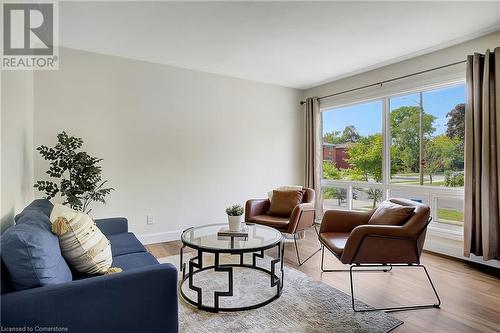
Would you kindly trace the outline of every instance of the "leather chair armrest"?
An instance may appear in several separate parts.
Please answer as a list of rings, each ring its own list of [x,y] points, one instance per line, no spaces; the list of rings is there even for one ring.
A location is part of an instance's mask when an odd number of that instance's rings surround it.
[[[345,245],[343,253],[342,252],[341,262],[345,264],[348,263],[348,264],[352,263],[361,246],[363,246],[363,241],[368,237],[382,237],[387,238],[387,242],[393,239],[415,242],[416,241],[407,235],[407,231],[403,226],[383,225],[361,225],[354,228],[350,234]],[[377,248],[372,250],[376,252]]]
[[[369,220],[373,213],[373,210],[368,212],[362,211],[331,210],[327,210],[324,214],[321,224],[319,233],[326,232],[330,232],[349,233],[355,228],[361,225],[367,224]]]
[[[270,205],[270,203],[269,199],[251,199],[246,202],[245,209],[245,221],[247,221],[254,216],[261,215],[265,215],[269,209]]]
[[[294,233],[298,231],[307,229],[313,225],[314,221],[315,210],[312,203],[303,203],[296,206],[293,210],[291,215],[287,233]]]

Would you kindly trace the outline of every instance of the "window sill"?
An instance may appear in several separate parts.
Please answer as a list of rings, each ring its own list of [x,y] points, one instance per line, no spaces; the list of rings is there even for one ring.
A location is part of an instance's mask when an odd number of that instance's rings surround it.
[[[428,231],[429,235],[430,235],[453,240],[462,241],[463,239],[463,227],[453,225],[449,225],[437,222],[429,224]]]

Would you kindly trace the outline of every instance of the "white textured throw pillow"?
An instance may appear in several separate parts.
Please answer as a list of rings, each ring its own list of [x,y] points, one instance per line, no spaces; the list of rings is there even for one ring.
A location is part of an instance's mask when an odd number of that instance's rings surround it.
[[[281,186],[275,189],[275,190],[284,191],[295,191],[302,190],[303,188],[303,186],[299,185],[288,185],[284,186]],[[273,192],[274,191],[270,191],[269,193],[268,191],[268,197],[270,201],[272,200]]]
[[[62,254],[72,267],[78,272],[92,274],[106,274],[119,272],[121,269],[111,267],[112,261],[112,255],[110,242],[95,224],[95,222],[86,214],[72,209],[59,204],[55,204],[50,217],[52,225],[52,232],[58,236]]]

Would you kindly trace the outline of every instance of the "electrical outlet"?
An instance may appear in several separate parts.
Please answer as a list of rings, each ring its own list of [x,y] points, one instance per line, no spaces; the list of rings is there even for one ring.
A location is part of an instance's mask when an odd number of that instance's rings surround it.
[[[149,213],[148,215],[147,213],[147,224],[149,225],[154,224],[154,218],[153,214]]]

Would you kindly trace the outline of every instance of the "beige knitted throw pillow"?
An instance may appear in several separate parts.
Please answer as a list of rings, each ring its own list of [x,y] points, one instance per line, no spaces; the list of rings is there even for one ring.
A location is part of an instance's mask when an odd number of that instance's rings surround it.
[[[52,211],[50,218],[52,225],[52,232],[58,236],[62,253],[64,257],[75,270],[82,273],[93,274],[107,274],[119,272],[122,269],[111,267],[112,257],[111,246],[109,241],[96,225],[94,221],[86,214],[72,209],[59,204],[55,204]]]

